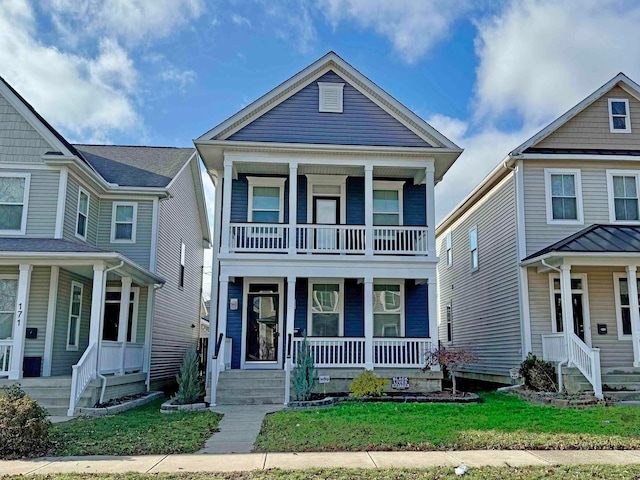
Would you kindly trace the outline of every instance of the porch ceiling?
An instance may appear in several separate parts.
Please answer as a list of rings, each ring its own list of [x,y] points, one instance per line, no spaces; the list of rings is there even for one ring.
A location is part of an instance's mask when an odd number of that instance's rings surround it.
[[[356,165],[346,165],[324,164],[319,163],[317,164],[300,164],[298,168],[298,174],[303,175],[342,175],[358,177],[364,177],[364,167]],[[252,162],[238,162],[234,164],[234,171],[239,174],[289,175],[289,164]],[[424,168],[396,167],[374,167],[374,177],[383,178],[424,178]]]

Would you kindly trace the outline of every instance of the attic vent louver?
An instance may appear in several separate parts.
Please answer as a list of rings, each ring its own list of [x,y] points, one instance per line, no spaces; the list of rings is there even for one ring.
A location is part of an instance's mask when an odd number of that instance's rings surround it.
[[[318,82],[319,90],[319,112],[343,113],[343,91],[344,83],[334,83]]]

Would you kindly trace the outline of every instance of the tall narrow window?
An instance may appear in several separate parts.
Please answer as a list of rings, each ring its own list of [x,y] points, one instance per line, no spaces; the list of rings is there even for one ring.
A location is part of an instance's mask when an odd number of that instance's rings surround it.
[[[24,234],[26,230],[26,225],[27,203],[30,179],[30,174],[8,174],[0,173],[0,234]]]
[[[342,335],[342,291],[340,283],[312,283],[310,286],[311,299],[310,300],[310,307],[311,323],[310,328],[311,336],[328,336],[330,337]]]
[[[71,282],[71,294],[69,311],[68,330],[67,343],[66,350],[77,350],[78,348],[80,326],[82,309],[82,305],[83,285],[76,282]]]
[[[375,284],[373,287],[373,304],[374,326],[374,336],[381,337],[399,337],[403,335],[403,290],[401,284]]]
[[[90,199],[89,194],[84,190],[80,187],[78,195],[77,216],[76,232],[76,236],[82,240],[86,240],[88,224],[89,207],[89,203]]]
[[[186,248],[184,242],[181,242],[180,264],[179,281],[179,287],[182,288],[184,287],[185,273],[185,260]]]
[[[629,111],[629,103],[627,99],[608,99],[610,128],[611,133],[631,133],[631,125]]]
[[[613,222],[636,222],[640,219],[639,215],[638,194],[638,173],[619,171],[607,171],[609,192],[610,220]]]
[[[478,242],[477,227],[473,227],[470,231],[469,235],[470,251],[470,255],[471,269],[472,271],[477,270],[479,266],[478,251]]]
[[[11,339],[13,335],[13,329],[15,317],[18,282],[17,278],[12,278],[2,277],[0,280],[0,340],[4,340]],[[0,359],[0,370],[5,370],[3,362]]]
[[[447,266],[451,266],[452,264],[452,235],[451,231],[448,231],[446,235],[446,256]]]
[[[583,220],[582,213],[581,177],[579,170],[554,169],[545,169],[545,185],[547,213],[547,223],[572,224],[582,224]]]
[[[136,238],[137,208],[137,203],[114,202],[113,206],[112,215],[111,243],[134,243]]]
[[[614,274],[614,282],[616,293],[617,316],[618,336],[619,340],[630,339],[632,334],[632,328],[630,304],[629,289],[628,281],[625,274],[619,273]],[[640,301],[640,279],[637,279],[637,284],[639,295],[639,303]]]
[[[452,341],[452,303],[448,302],[446,306],[446,319],[447,337],[447,341],[450,342]]]

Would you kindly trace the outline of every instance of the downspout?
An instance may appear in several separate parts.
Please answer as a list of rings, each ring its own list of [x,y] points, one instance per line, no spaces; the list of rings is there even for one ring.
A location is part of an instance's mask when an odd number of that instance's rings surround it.
[[[557,372],[558,377],[558,390],[560,394],[563,390],[562,367],[568,363],[568,359],[557,363],[558,373]],[[561,274],[561,270],[560,269],[549,264],[544,260],[546,259],[541,259],[541,262],[544,266]],[[567,353],[568,355],[568,350]]]

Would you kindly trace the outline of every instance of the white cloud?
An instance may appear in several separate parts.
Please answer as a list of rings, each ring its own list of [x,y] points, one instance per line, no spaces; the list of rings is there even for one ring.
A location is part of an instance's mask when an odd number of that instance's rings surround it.
[[[186,91],[186,87],[194,82],[196,78],[196,73],[192,70],[187,70],[181,71],[173,66],[169,66],[162,71],[160,75],[161,79],[165,81],[176,82],[182,92]]]
[[[142,123],[134,107],[132,96],[137,84],[137,72],[127,54],[115,40],[100,41],[98,54],[94,56],[83,56],[65,53],[56,48],[42,44],[37,38],[36,23],[33,11],[26,0],[0,1],[0,62],[4,78],[10,83],[50,122],[70,134],[73,140],[100,139],[108,142],[109,132],[139,130]]]
[[[105,36],[114,37],[126,42],[137,42],[149,39],[166,37],[174,31],[176,27],[182,26],[203,14],[205,10],[204,0],[91,0],[47,0],[54,22],[60,30],[73,38],[77,32],[90,36]]]
[[[640,3],[621,0],[525,0],[510,3],[499,15],[481,21],[478,25],[479,34],[476,40],[476,49],[480,62],[477,72],[477,117],[494,118],[512,113],[519,114],[524,122],[529,124],[552,119],[563,113],[621,71],[633,77],[640,78],[640,28]]]
[[[370,28],[389,39],[406,63],[413,63],[428,52],[435,45],[449,35],[451,27],[455,20],[467,11],[470,3],[465,0],[453,2],[449,0],[433,0],[427,1],[403,0],[319,0],[319,5],[334,28],[344,22],[352,22],[364,28]]]
[[[248,18],[238,14],[232,14],[231,19],[234,24],[240,26],[245,26],[249,28],[249,30],[252,26],[251,22]]]

